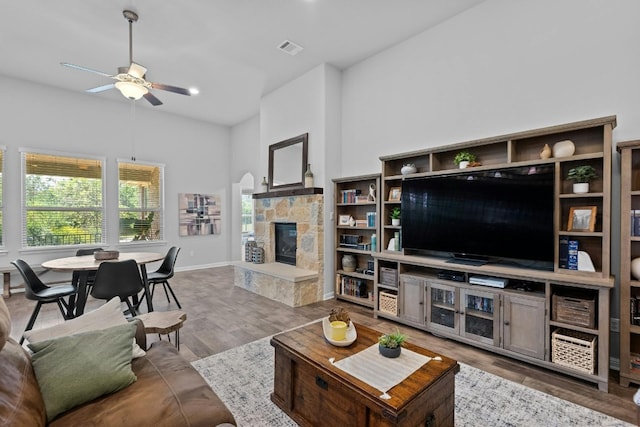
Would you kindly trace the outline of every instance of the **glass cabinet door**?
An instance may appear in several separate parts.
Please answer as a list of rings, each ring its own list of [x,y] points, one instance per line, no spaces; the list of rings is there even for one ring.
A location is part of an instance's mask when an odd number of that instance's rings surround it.
[[[461,326],[460,335],[472,339],[496,346],[500,344],[499,339],[500,334],[499,327],[499,320],[500,296],[494,293],[479,291],[468,289],[461,289]]]
[[[457,296],[458,288],[438,283],[429,282],[427,290],[428,311],[427,320],[427,325],[430,330],[437,331],[443,331],[457,334],[459,331],[459,319],[458,298]]]

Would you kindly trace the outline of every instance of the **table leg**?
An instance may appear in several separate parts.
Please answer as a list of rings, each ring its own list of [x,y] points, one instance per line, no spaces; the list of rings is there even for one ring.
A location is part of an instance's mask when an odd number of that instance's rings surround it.
[[[140,267],[144,288],[145,296],[147,303],[148,312],[151,313],[150,312],[154,311],[153,307],[151,294],[150,292],[148,279],[147,272],[145,264],[141,264]]]
[[[78,271],[74,271],[73,276],[72,283],[76,288],[78,290],[77,295],[77,300],[75,306],[75,317],[82,315],[84,311],[87,299],[87,283],[89,274],[89,270],[82,270]]]

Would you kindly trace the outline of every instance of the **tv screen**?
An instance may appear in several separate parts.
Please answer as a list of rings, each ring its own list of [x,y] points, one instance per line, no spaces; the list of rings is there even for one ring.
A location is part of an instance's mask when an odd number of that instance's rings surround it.
[[[532,268],[552,269],[554,250],[554,165],[543,166],[506,168],[488,171],[466,171],[458,174],[423,177],[404,180],[402,184],[402,200],[401,220],[403,249],[443,253],[447,256],[487,257],[489,261],[515,261],[521,264],[530,263]]]

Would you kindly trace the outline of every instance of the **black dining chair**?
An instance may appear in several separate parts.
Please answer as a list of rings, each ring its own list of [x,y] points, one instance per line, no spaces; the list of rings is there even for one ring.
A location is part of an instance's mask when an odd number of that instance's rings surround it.
[[[98,268],[93,285],[89,294],[96,299],[109,300],[115,297],[119,297],[121,302],[125,302],[132,317],[137,315],[134,305],[130,298],[137,297],[138,293],[144,289],[143,283],[139,268],[134,259],[121,261],[108,261],[102,262]]]
[[[157,283],[162,285],[168,302],[170,303],[169,292],[181,310],[182,307],[168,281],[170,279],[174,276],[174,268],[180,248],[175,246],[170,248],[162,263],[158,269],[152,272],[148,273],[147,277],[149,285],[151,289],[151,299],[153,297]]]
[[[18,269],[24,281],[25,289],[25,296],[28,300],[38,301],[28,321],[25,331],[31,330],[43,304],[52,303],[56,303],[64,319],[67,320],[73,317],[73,304],[77,290],[72,284],[61,284],[53,286],[49,286],[43,283],[28,263],[21,259],[10,262]],[[24,340],[24,334],[19,341],[21,345]],[[64,297],[69,297],[69,302],[65,301]]]

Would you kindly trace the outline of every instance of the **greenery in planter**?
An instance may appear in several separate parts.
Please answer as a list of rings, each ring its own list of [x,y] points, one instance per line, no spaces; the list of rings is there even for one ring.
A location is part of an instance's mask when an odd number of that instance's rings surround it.
[[[476,155],[470,152],[465,150],[458,153],[456,155],[454,159],[455,164],[458,165],[462,162],[465,161],[471,162],[475,162],[477,158]]]
[[[400,219],[401,215],[401,210],[399,207],[395,207],[391,210],[390,215],[391,219]]]
[[[404,346],[404,344],[407,338],[406,335],[402,334],[397,328],[395,333],[381,335],[378,339],[379,344],[383,347],[389,348],[391,349]]]
[[[567,179],[573,180],[577,183],[588,183],[592,180],[598,177],[596,170],[590,165],[582,165],[570,169],[567,175]]]

